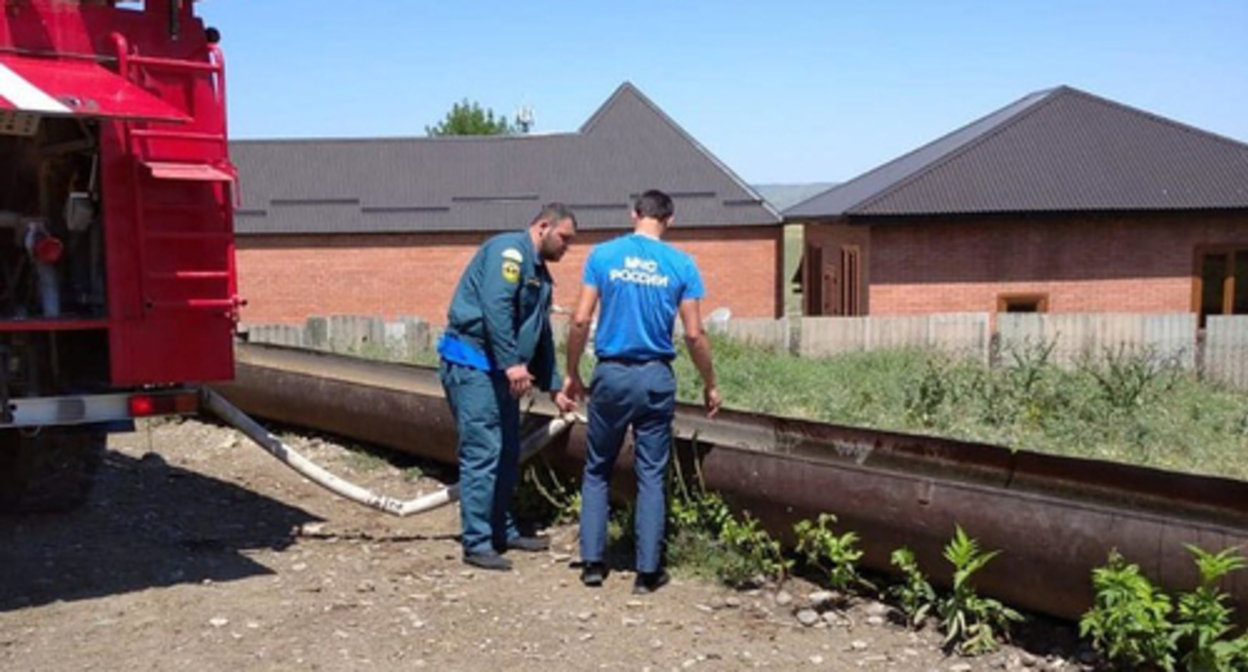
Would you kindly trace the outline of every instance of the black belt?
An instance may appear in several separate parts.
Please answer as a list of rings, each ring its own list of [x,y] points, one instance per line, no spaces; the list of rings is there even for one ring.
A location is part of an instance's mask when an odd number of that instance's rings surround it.
[[[670,363],[671,359],[662,357],[647,359],[627,358],[607,357],[598,359],[598,363],[605,363],[618,364],[628,366],[640,366],[655,362]]]

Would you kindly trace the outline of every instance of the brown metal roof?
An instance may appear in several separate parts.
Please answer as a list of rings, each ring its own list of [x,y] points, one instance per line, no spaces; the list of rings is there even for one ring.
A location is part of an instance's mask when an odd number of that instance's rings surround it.
[[[235,221],[239,234],[360,233],[435,231],[492,231],[518,228],[527,223],[545,201],[562,201],[572,206],[583,229],[617,229],[632,226],[627,213],[633,195],[651,187],[665,190],[676,200],[678,226],[699,227],[778,225],[779,213],[628,82],[619,88],[578,132],[546,135],[380,139],[232,141],[231,155],[240,172],[242,203]]]
[[[967,126],[861,176],[785,210],[786,219],[1006,212],[1225,209],[1248,208],[1248,145],[1068,87],[1034,93]]]

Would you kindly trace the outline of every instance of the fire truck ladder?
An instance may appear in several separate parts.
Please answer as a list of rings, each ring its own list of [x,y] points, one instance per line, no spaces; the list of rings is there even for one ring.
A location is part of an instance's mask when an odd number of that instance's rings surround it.
[[[222,312],[234,317],[241,303],[231,281],[235,272],[230,199],[235,197],[235,176],[228,162],[228,137],[225,117],[222,113],[219,129],[207,132],[164,128],[132,128],[130,122],[124,123],[126,147],[136,159],[132,163],[134,214],[138,238],[139,267],[143,269],[144,312],[197,311]],[[215,45],[208,45],[209,59],[205,62],[131,55],[123,38],[114,36],[118,49],[118,65],[123,77],[140,84],[152,71],[187,72],[213,77],[221,110],[225,109],[225,81],[224,60]],[[224,183],[227,194],[212,205],[159,203],[147,197],[144,185],[150,178]],[[159,249],[183,249],[195,245],[220,249],[224,262],[221,267],[166,270],[154,270],[149,258]],[[143,160],[149,153],[150,140],[208,144],[214,150],[209,155],[223,158],[216,160],[163,162]],[[171,214],[182,215],[201,225],[191,230],[172,230],[152,226],[159,218]],[[208,293],[204,281],[228,282],[227,296],[223,298],[220,291]],[[214,231],[206,224],[222,221],[225,226]],[[170,288],[168,292],[154,292],[158,288]]]

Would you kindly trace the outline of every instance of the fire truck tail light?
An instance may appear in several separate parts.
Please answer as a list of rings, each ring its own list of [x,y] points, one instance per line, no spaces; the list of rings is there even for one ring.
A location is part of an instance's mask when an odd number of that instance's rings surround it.
[[[195,413],[198,409],[198,396],[194,393],[178,393],[174,394],[139,394],[129,397],[129,412],[132,417],[145,417],[158,415],[181,414],[188,414]]]

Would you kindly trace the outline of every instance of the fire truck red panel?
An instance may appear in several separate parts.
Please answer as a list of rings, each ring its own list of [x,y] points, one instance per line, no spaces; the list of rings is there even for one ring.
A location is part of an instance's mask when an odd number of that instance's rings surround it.
[[[144,162],[155,178],[172,180],[233,182],[235,178],[224,170],[210,165],[171,162]]]
[[[184,122],[190,119],[173,106],[94,62],[82,60],[54,59],[6,54],[0,54],[0,110],[11,110],[49,115],[66,116],[76,115],[134,120]]]

